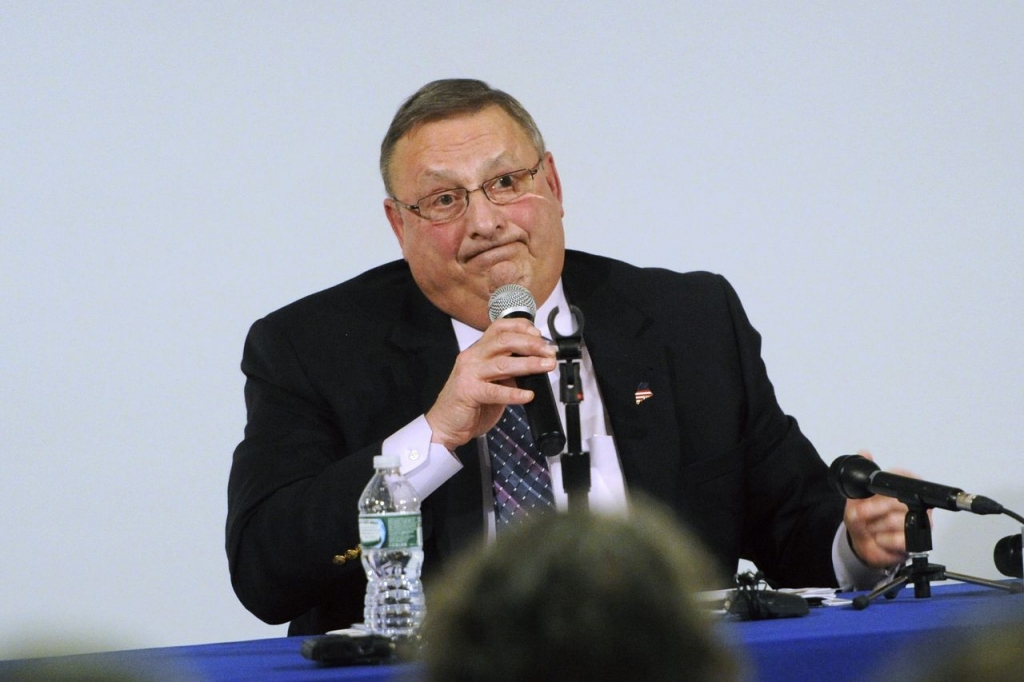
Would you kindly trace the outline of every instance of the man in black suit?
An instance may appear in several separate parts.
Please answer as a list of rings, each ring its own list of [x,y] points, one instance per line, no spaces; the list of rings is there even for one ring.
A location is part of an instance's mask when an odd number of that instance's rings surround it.
[[[585,316],[582,434],[595,454],[595,496],[600,504],[622,505],[629,490],[663,501],[695,531],[730,574],[741,557],[753,560],[769,579],[783,585],[868,584],[905,557],[902,505],[885,497],[846,502],[828,487],[826,467],[798,427],[779,407],[760,356],[760,341],[729,284],[721,276],[648,269],[565,249],[561,186],[554,160],[531,117],[515,99],[478,81],[444,80],[426,85],[401,106],[382,144],[381,169],[388,195],[383,206],[405,257],[274,312],[252,326],[243,353],[248,419],[244,439],[235,452],[228,491],[227,547],[234,590],[249,610],[270,623],[291,621],[291,634],[316,633],[361,621],[365,578],[359,561],[345,559],[358,544],[356,500],[371,474],[372,456],[394,451],[423,499],[425,576],[442,568],[445,559],[494,527],[486,438],[508,404],[526,404],[534,396],[514,383],[518,376],[556,372],[555,348],[525,319],[488,320],[487,303],[494,289],[512,282],[526,287],[539,303],[538,321],[556,306],[563,316],[571,302]]]

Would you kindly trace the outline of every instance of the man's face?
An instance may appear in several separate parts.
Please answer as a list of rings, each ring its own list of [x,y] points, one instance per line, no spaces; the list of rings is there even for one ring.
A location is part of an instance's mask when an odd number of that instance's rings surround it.
[[[564,260],[563,210],[560,183],[552,156],[548,153],[533,181],[533,190],[511,204],[495,205],[481,191],[471,192],[466,213],[451,222],[434,224],[387,198],[384,203],[386,213],[416,282],[430,301],[453,317],[480,329],[488,326],[487,304],[491,293],[502,284],[517,283],[531,291],[539,305],[547,299],[560,277]],[[424,124],[412,130],[396,144],[391,163],[391,182],[394,195],[403,203],[414,204],[423,197],[442,190],[464,187],[473,190],[485,181],[508,172],[536,166],[539,157],[527,134],[499,107],[493,106],[476,113]]]

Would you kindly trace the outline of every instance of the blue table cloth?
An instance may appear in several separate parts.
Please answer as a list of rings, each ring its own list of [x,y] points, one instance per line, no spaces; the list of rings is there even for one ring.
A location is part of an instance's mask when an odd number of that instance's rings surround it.
[[[930,598],[916,599],[912,586],[901,591],[895,599],[877,598],[866,610],[858,611],[849,606],[817,607],[804,617],[740,622],[726,616],[718,625],[723,635],[746,660],[755,680],[788,681],[812,680],[851,681],[875,679],[886,666],[910,664],[922,657],[921,646],[940,651],[948,639],[983,626],[1024,619],[1024,595],[966,584],[934,584]],[[415,664],[324,668],[300,656],[304,636],[91,654],[34,661],[0,661],[0,678],[45,666],[62,669],[104,669],[125,674],[125,679],[153,680],[158,682],[197,681],[266,680],[273,681],[338,680],[365,682],[413,682],[419,678],[420,667]]]

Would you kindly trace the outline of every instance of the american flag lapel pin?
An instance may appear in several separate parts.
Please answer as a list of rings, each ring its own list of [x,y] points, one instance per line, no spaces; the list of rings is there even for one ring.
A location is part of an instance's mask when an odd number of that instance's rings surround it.
[[[635,404],[639,405],[646,400],[652,397],[653,393],[648,382],[640,382],[635,392]]]

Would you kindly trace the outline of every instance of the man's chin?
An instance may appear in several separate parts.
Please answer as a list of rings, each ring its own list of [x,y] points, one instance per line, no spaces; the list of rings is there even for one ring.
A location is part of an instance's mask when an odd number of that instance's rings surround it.
[[[520,263],[512,261],[502,261],[494,265],[488,270],[487,275],[488,287],[490,292],[495,291],[499,287],[510,284],[518,284],[528,289],[530,288],[530,281],[529,272]]]

